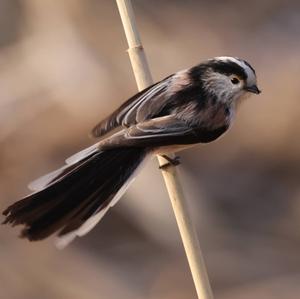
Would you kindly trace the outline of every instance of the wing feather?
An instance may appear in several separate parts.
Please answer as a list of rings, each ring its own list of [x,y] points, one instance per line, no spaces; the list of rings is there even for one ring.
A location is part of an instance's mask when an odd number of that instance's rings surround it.
[[[91,133],[93,137],[100,137],[104,135],[115,128],[119,126],[123,126],[127,127],[142,121],[149,119],[160,112],[163,108],[166,103],[165,99],[167,98],[168,92],[169,84],[173,76],[172,75],[155,84],[143,90],[132,97],[123,104],[115,111],[106,118],[96,125],[93,129]]]
[[[159,117],[134,125],[115,134],[99,143],[99,147],[102,149],[109,149],[117,147],[125,147],[129,146],[134,147],[151,147],[178,144],[185,144],[197,142],[197,135],[195,130],[183,121],[179,119],[174,115],[169,115],[167,116]]]

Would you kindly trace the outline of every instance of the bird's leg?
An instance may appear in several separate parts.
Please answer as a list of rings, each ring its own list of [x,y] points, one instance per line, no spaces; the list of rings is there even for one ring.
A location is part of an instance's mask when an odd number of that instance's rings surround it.
[[[171,165],[174,166],[178,166],[180,163],[180,157],[176,155],[174,158],[172,158],[167,155],[161,155],[162,157],[168,161],[168,162],[160,166],[159,165],[159,169],[164,169]]]

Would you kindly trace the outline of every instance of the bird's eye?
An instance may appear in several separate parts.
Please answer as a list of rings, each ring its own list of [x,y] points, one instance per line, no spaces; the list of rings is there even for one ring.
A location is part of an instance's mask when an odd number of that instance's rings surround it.
[[[238,84],[240,81],[238,78],[235,77],[231,78],[232,85],[233,84]]]

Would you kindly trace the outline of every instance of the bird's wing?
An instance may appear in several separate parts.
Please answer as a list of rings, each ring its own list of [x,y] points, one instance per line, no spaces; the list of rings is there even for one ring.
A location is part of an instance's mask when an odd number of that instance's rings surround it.
[[[185,77],[181,74],[183,71],[170,76],[138,93],[123,104],[114,112],[95,126],[95,127],[92,131],[92,136],[96,137],[100,137],[117,127],[121,125],[127,127],[154,117],[158,116],[170,101],[174,91],[184,86],[188,83]]]
[[[127,129],[125,129],[100,142],[99,147],[102,149],[108,149],[118,147],[124,147],[128,146],[135,147],[154,147],[178,144],[187,144],[199,142],[197,138],[197,131],[192,128],[188,124],[172,115],[169,115],[148,120],[144,122],[134,125]]]
[[[110,115],[106,118],[96,125],[92,131],[92,136],[99,137],[104,135],[113,129],[121,125],[128,126],[136,123],[138,118],[141,119],[142,115],[140,114],[145,114],[145,104],[150,102],[164,102],[159,100],[165,95],[168,85],[168,81],[169,80],[165,79],[143,90],[135,95],[129,99]]]

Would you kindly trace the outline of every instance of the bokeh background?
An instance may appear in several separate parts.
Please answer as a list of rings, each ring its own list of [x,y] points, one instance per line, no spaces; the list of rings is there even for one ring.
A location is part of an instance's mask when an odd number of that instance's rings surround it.
[[[229,133],[214,143],[197,147],[182,153],[181,177],[198,232],[215,296],[220,299],[295,299],[300,297],[300,142],[299,138],[300,122],[300,1],[269,0],[237,1],[162,1],[134,0],[134,5],[141,34],[155,80],[214,56],[223,55],[239,56],[249,61],[256,69],[262,94],[247,101],[240,109],[235,125]],[[93,143],[86,135],[96,123],[136,91],[136,87],[126,50],[127,46],[115,1],[99,0],[0,0],[0,210],[29,192],[26,187],[31,180],[61,165],[67,156]],[[163,299],[192,298],[196,296],[175,221],[157,163],[153,159],[120,202],[89,235],[76,241],[63,251],[58,251],[53,244],[53,239],[32,243],[17,238],[19,229],[0,226],[0,299],[57,299],[136,298]]]

